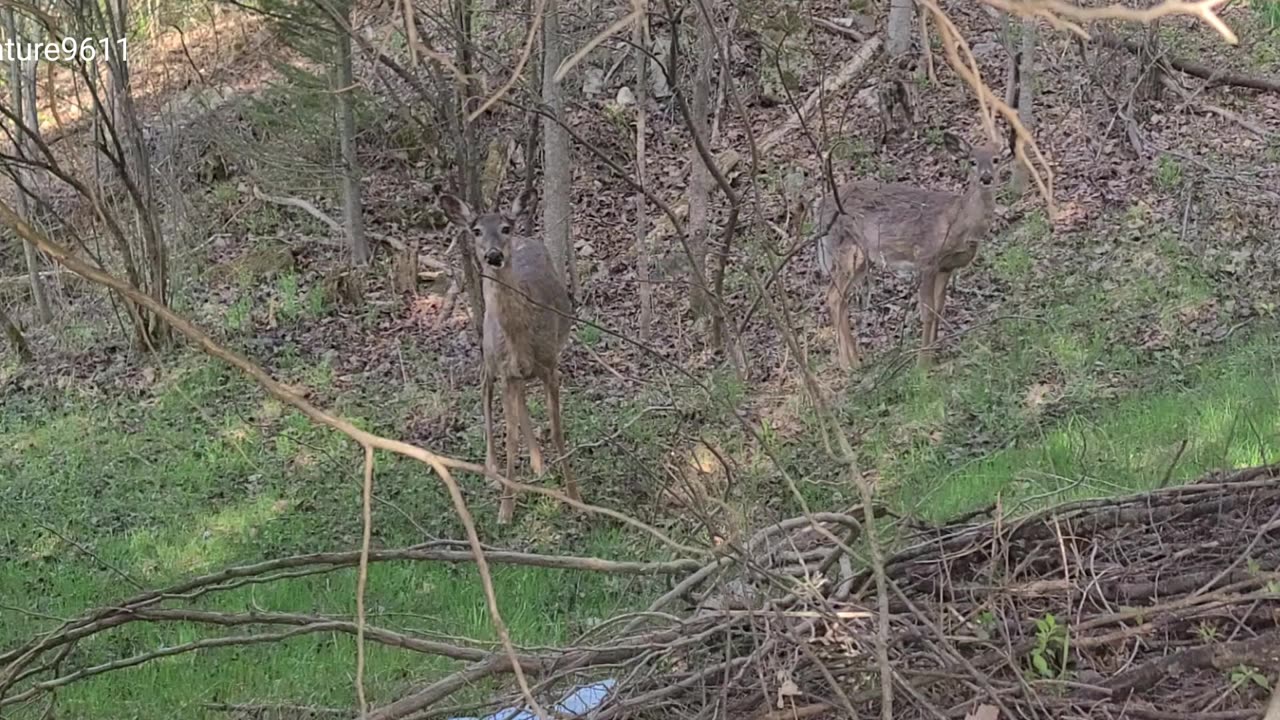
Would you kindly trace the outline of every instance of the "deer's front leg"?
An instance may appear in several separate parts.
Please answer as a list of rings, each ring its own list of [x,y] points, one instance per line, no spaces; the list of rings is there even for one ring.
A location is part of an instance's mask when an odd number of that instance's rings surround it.
[[[932,364],[934,349],[933,345],[936,326],[936,310],[934,306],[937,272],[931,269],[921,274],[918,290],[918,301],[922,324],[921,331],[921,345],[918,360],[921,367],[927,367]]]
[[[518,454],[520,405],[523,395],[523,382],[509,377],[503,386],[503,399],[506,428],[506,447],[507,451],[506,468],[506,477],[510,482],[515,480],[514,470]],[[514,514],[515,491],[505,485],[501,490],[498,523],[503,524],[509,523]]]
[[[939,271],[934,280],[933,293],[933,306],[934,320],[929,345],[934,348],[937,344],[938,327],[944,317],[946,298],[949,288],[949,282],[953,273],[949,271]]]
[[[581,495],[570,466],[564,439],[561,414],[560,393],[560,374],[553,370],[545,381],[548,400],[548,411],[550,419],[552,439],[558,458],[558,466],[564,482],[566,494],[572,499],[581,501]]]
[[[486,446],[486,470],[496,471],[497,467],[493,433],[493,394],[495,379],[487,367],[482,372],[482,389],[483,423]]]

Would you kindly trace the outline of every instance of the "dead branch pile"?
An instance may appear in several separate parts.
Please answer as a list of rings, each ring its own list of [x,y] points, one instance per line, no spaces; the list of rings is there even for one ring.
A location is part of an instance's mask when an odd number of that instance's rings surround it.
[[[982,706],[1004,718],[1150,718],[1154,720],[1261,718],[1280,663],[1280,467],[1274,466],[1206,477],[1195,484],[1122,499],[1078,502],[1010,521],[993,509],[991,521],[938,528],[886,561],[893,599],[891,662],[894,670],[894,718],[964,718]],[[654,655],[620,678],[621,690],[597,717],[635,716],[628,710],[642,708],[672,717],[878,717],[881,707],[872,635],[874,594],[871,571],[850,572],[849,556],[799,522],[797,532],[775,536],[768,552],[727,573],[686,620],[681,644]]]
[[[1280,668],[1280,465],[1209,476],[1197,483],[1126,498],[1075,502],[1018,519],[1005,518],[997,507],[947,527],[922,530],[885,564],[892,596],[890,657],[894,718],[1144,718],[1155,720],[1260,718]],[[850,514],[814,513],[768,526],[742,542],[726,542],[713,561],[623,562],[487,550],[489,562],[672,577],[672,588],[643,611],[602,622],[567,648],[518,650],[513,656],[482,642],[453,644],[369,625],[365,637],[373,642],[466,663],[461,670],[369,711],[369,718],[473,716],[524,703],[517,692],[481,707],[442,709],[457,691],[511,671],[514,660],[531,680],[531,693],[552,703],[574,687],[610,679],[608,697],[584,718],[765,718],[877,717],[883,704],[875,651],[875,582],[861,555],[861,523]],[[329,572],[356,564],[358,552],[296,556],[222,571],[97,609],[0,654],[0,707],[24,704],[67,684],[160,658],[208,648],[279,641],[306,633],[356,633],[355,623],[328,617],[266,612],[226,613],[193,609],[189,602],[237,587]],[[88,637],[133,622],[179,622],[229,630],[223,634],[90,666],[67,662],[71,648]],[[467,562],[470,554],[454,542],[373,552],[370,562]],[[351,708],[328,708],[325,715],[358,717]]]

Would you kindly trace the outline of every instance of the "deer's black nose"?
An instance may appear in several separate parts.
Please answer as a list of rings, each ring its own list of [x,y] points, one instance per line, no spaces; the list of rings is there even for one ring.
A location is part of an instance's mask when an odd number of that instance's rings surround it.
[[[490,248],[485,254],[485,261],[490,265],[496,267],[501,267],[503,263],[504,259],[503,253],[499,249]]]

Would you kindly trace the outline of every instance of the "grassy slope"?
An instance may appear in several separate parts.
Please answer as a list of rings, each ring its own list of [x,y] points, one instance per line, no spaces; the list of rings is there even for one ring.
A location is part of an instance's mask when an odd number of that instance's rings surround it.
[[[1165,477],[1183,481],[1210,469],[1273,460],[1280,450],[1279,343],[1269,326],[1236,333],[1218,346],[1201,347],[1182,333],[1186,310],[1204,305],[1207,284],[1167,245],[1158,259],[1168,272],[1152,278],[1150,254],[1117,250],[1110,274],[1045,271],[1037,222],[1033,217],[997,242],[986,265],[1006,282],[1018,317],[977,328],[959,340],[956,356],[931,378],[909,370],[883,378],[869,392],[847,392],[842,409],[850,428],[863,428],[863,458],[893,503],[934,519],[985,504],[999,492],[1010,502],[1036,502],[1155,486]],[[134,392],[117,396],[72,389],[61,397],[9,402],[0,418],[0,505],[9,509],[0,521],[5,560],[0,563],[0,645],[7,645],[54,621],[17,613],[16,607],[59,618],[129,592],[121,572],[147,588],[240,561],[356,545],[358,468],[345,442],[312,427],[201,357],[184,356],[146,375]],[[269,698],[342,706],[350,701],[351,640],[314,636],[267,648],[208,651],[158,662],[71,688],[59,697],[65,712],[90,717],[199,716],[199,703]],[[502,569],[497,578],[508,619],[520,643],[539,644],[566,640],[591,621],[640,603],[657,589],[642,582],[561,572]],[[390,627],[492,639],[470,567],[390,565],[373,570],[370,588],[376,622]],[[547,504],[528,501],[515,528],[498,532],[492,525],[493,493],[473,484],[470,493],[490,540],[553,550],[623,557],[657,556],[650,542],[601,521],[569,518]],[[388,546],[418,542],[426,535],[459,536],[439,488],[416,467],[388,460],[379,466],[378,543]],[[341,573],[239,591],[203,602],[210,607],[351,615],[354,575]],[[673,419],[641,416],[618,441],[632,457],[599,451],[578,461],[589,491],[621,507],[636,499],[626,485],[635,460],[662,461],[662,438],[676,431]],[[852,491],[827,473],[802,401],[792,398],[797,426],[766,425],[765,438],[815,501],[829,506],[850,500]],[[370,387],[342,394],[341,409],[370,427],[393,432],[421,405],[421,392]],[[83,663],[195,639],[189,628],[135,627],[78,649]],[[447,665],[380,649],[371,658],[371,698],[380,699]],[[792,505],[762,460],[740,469],[739,504],[785,512]],[[570,434],[582,444],[611,434],[592,406],[569,395]],[[760,456],[721,415],[710,411],[702,433],[737,457]],[[1170,328],[1174,349],[1149,353],[1117,338],[1150,325]],[[333,375],[324,364],[291,368],[322,391]],[[465,452],[483,451],[477,422],[464,432]],[[454,410],[476,415],[474,393],[452,400]],[[656,392],[617,410],[625,418],[659,396]],[[691,396],[676,404],[708,410]]]

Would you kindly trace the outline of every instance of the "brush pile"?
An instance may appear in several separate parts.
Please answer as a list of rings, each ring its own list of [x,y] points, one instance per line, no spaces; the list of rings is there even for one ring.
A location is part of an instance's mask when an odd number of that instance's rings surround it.
[[[1280,667],[1280,466],[1209,476],[1192,485],[1126,498],[1072,503],[1013,520],[988,510],[989,519],[920,532],[913,544],[886,561],[890,606],[888,660],[893,672],[893,718],[1146,718],[1157,720],[1261,718]],[[849,559],[859,526],[849,515],[815,514],[822,531],[800,517],[756,534],[736,562],[725,559],[685,580],[669,597],[697,588],[695,607],[678,620],[666,615],[649,617],[644,635],[629,628],[612,642],[620,648],[660,634],[676,639],[651,645],[612,672],[617,691],[588,717],[789,718],[880,717],[883,703],[876,647],[877,599],[873,574],[860,558]]]

